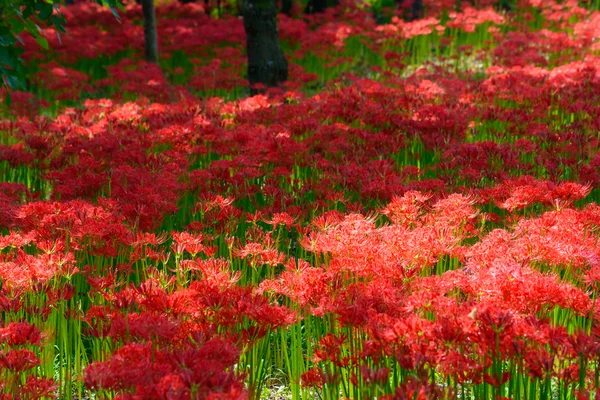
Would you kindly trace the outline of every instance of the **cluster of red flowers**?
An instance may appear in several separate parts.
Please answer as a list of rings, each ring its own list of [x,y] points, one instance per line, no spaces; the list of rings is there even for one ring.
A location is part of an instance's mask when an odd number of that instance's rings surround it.
[[[198,4],[174,4],[158,7],[160,44],[168,61],[163,69],[139,61],[143,36],[137,22],[139,5],[126,6],[119,25],[109,11],[84,3],[65,9],[70,31],[47,58],[36,52],[25,37],[25,58],[41,67],[33,78],[37,95],[12,94],[14,119],[0,121],[0,395],[22,398],[112,396],[121,399],[241,399],[260,396],[261,389],[282,378],[296,399],[317,390],[327,398],[435,399],[440,398],[548,398],[589,399],[600,396],[600,270],[598,185],[600,181],[599,136],[600,72],[595,55],[599,15],[570,3],[526,1],[514,15],[492,11],[488,2],[454,11],[455,1],[425,1],[427,18],[376,27],[371,14],[350,2],[306,19],[280,17],[281,35],[294,50],[293,60],[316,58],[328,69],[343,68],[343,46],[359,42],[366,54],[380,54],[384,65],[352,68],[321,93],[310,96],[298,91],[316,78],[300,62],[293,64],[290,90],[233,101],[217,97],[193,98],[189,88],[212,95],[242,86],[244,28],[236,17],[210,18]],[[43,105],[61,100],[59,116],[25,118],[33,101]],[[438,53],[429,63],[404,70],[408,51],[428,56],[434,47]],[[79,107],[66,107],[68,102],[95,91],[111,94],[113,98],[87,100]],[[88,59],[74,58],[73,47],[84,48]],[[203,35],[192,34],[201,23]]]

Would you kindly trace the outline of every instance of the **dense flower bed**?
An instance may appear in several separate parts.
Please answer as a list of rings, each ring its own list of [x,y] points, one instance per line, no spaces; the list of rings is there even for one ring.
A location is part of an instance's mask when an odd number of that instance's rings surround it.
[[[237,17],[210,18],[198,4],[158,7],[163,69],[140,62],[142,33],[138,6],[127,6],[119,24],[109,12],[84,3],[65,9],[69,30],[47,55],[26,40],[25,56],[34,72],[31,93],[12,93],[11,117],[0,122],[0,393],[6,398],[230,399],[259,398],[283,386],[291,398],[434,399],[594,399],[600,396],[600,308],[596,301],[600,285],[600,190],[600,61],[596,54],[600,14],[568,1],[559,3],[530,0],[508,14],[491,10],[489,4],[453,10],[454,2],[426,1],[427,17],[410,23],[392,17],[388,24],[376,25],[370,12],[348,3],[305,20],[280,16],[280,28],[292,63],[289,87],[245,99],[243,28]],[[75,58],[74,46],[87,52],[85,58]]]

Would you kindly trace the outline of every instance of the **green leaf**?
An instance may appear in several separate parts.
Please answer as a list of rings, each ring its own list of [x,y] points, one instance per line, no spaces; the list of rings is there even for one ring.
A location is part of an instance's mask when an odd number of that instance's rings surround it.
[[[103,5],[104,6],[108,6],[112,13],[115,18],[119,21],[120,21],[120,17],[118,13],[117,9],[124,9],[122,3],[115,0],[95,0],[97,4]]]
[[[9,91],[6,91],[5,98],[5,103],[6,107],[10,107],[12,102],[11,98],[10,93]]]
[[[23,82],[13,73],[9,70],[4,70],[3,73],[3,77],[6,84],[12,89],[25,90],[25,86]]]
[[[18,62],[18,58],[13,52],[9,51],[9,49],[4,47],[0,47],[0,63],[5,65],[13,69],[16,69]]]
[[[46,20],[52,15],[53,9],[53,5],[48,3],[42,2],[43,3],[38,3],[36,6],[36,10],[39,12],[38,15],[40,19],[45,21]]]
[[[65,22],[64,17],[61,15],[52,15],[51,19],[53,24],[58,32],[62,33],[66,33],[64,26],[63,26]]]
[[[49,45],[47,39],[42,36],[37,36],[36,38],[36,42],[43,48],[46,50],[50,49],[49,48]]]
[[[12,16],[12,17],[8,19],[8,23],[9,23],[11,28],[11,32],[16,35],[24,31],[25,27],[25,25],[23,21],[19,18],[15,16]]]
[[[117,10],[113,7],[111,6],[109,7],[112,13],[117,20],[120,21],[120,15],[119,17]]]
[[[2,34],[4,35],[0,35],[0,46],[9,46],[13,45],[16,41],[17,39],[13,36],[9,34]]]
[[[38,25],[31,19],[28,19],[23,21],[24,23],[25,29],[34,36],[39,36],[40,29]]]
[[[29,18],[32,14],[33,16],[33,4],[26,4],[26,5],[22,12],[22,18],[25,19]]]

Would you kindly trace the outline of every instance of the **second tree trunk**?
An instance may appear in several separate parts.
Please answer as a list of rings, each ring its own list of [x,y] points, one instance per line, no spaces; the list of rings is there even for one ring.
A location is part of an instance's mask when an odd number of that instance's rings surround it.
[[[262,85],[266,87],[274,87],[286,81],[288,77],[288,63],[280,46],[277,26],[275,1],[271,0],[244,0],[243,9],[244,26],[247,38],[248,76],[252,95],[262,92],[256,85]]]
[[[149,62],[158,63],[158,50],[157,39],[156,18],[155,13],[154,0],[141,0],[142,7],[144,28],[145,50],[145,59]]]

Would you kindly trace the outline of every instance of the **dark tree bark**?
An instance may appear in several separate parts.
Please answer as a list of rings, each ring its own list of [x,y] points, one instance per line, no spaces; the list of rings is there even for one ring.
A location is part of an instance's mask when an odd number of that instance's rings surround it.
[[[324,12],[328,7],[332,6],[336,6],[339,4],[339,0],[309,0],[309,1],[304,11],[306,15],[307,14],[311,14]]]
[[[293,7],[293,0],[282,0],[281,7],[281,12],[284,14],[288,16],[291,16],[291,12]]]
[[[327,7],[327,0],[310,0],[307,5],[304,11],[307,14],[312,14],[317,13],[324,12]]]
[[[145,59],[149,62],[158,63],[158,54],[157,33],[154,0],[142,0],[142,8],[144,29],[145,47]]]
[[[408,19],[409,21],[413,21],[418,19],[423,18],[424,15],[423,0],[413,0],[412,4],[409,11]]]
[[[256,85],[262,85],[266,87],[275,87],[287,80],[288,76],[288,63],[281,49],[277,27],[275,2],[271,0],[244,0],[242,11],[243,12],[244,26],[247,38],[248,76],[252,96],[259,93],[262,89],[257,89]]]

